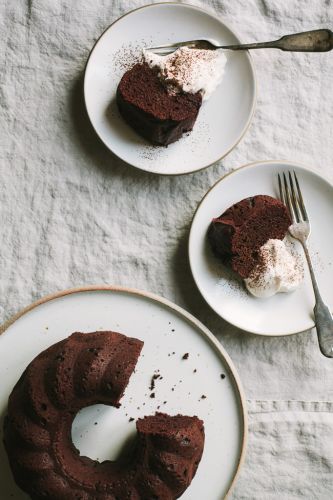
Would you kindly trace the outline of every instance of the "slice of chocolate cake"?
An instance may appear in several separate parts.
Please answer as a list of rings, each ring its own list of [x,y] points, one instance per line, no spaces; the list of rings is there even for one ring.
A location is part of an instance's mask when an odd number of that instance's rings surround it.
[[[138,419],[136,424],[139,448],[137,452],[137,460],[141,464],[142,472],[136,483],[141,499],[149,499],[172,500],[180,497],[190,484],[195,475],[203,453],[205,437],[203,421],[195,416],[191,417],[180,415],[170,416],[163,413],[158,413]]]
[[[211,222],[208,232],[208,238],[214,252],[225,264],[230,266],[240,277],[247,278],[257,263],[259,250],[269,239],[278,239],[282,240],[285,236],[291,223],[290,216],[286,207],[282,202],[272,197],[265,195],[258,195],[244,199],[230,207],[221,215]]]
[[[194,94],[182,92],[174,94],[169,92],[161,82],[156,71],[146,63],[138,63],[123,75],[117,90],[117,102],[120,113],[126,122],[139,134],[155,144],[162,145],[167,145],[178,140],[184,132],[192,130],[202,103],[202,96],[200,92]]]

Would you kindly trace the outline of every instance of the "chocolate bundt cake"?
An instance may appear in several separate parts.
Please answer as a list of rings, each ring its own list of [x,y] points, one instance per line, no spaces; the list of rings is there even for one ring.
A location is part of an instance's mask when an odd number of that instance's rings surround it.
[[[189,485],[195,473],[203,451],[204,437],[203,423],[197,417],[156,415],[137,420],[137,441],[133,452],[126,462],[106,461],[100,463],[79,454],[71,439],[71,429],[73,420],[80,409],[93,404],[101,403],[117,407],[135,367],[143,345],[142,341],[114,332],[95,332],[89,334],[75,333],[45,350],[30,363],[15,386],[9,398],[7,415],[4,426],[4,442],[13,474],[17,484],[35,500],[146,500],[150,499],[171,500],[179,497]]]
[[[257,262],[259,249],[263,245],[270,239],[283,239],[285,236],[291,223],[290,215],[285,205],[280,201],[267,195],[258,195],[244,199],[230,207],[221,215],[211,222],[208,232],[208,238],[214,252],[223,262],[231,267],[237,274],[243,278],[247,278]]]
[[[183,133],[192,130],[202,103],[202,96],[200,92],[195,94],[183,93],[171,94],[158,78],[157,72],[146,63],[138,63],[124,74],[118,86],[116,98],[119,110],[125,121],[138,133],[153,143],[161,145],[167,145],[179,139]]]

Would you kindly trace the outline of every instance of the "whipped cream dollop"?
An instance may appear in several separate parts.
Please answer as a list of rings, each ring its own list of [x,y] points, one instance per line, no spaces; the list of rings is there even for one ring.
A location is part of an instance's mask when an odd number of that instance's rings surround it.
[[[245,284],[250,293],[257,297],[263,298],[270,297],[279,292],[292,292],[299,286],[303,279],[304,272],[302,262],[291,253],[287,247],[284,241],[276,239],[270,239],[259,249],[258,263],[245,280]]]
[[[191,49],[187,47],[183,47],[168,55],[163,56],[144,50],[143,55],[145,62],[152,68],[157,68],[159,77],[167,86],[168,90],[176,92],[182,91],[190,93],[202,92],[203,100],[207,100],[221,82],[224,74],[227,59],[224,53],[221,49],[211,50]]]

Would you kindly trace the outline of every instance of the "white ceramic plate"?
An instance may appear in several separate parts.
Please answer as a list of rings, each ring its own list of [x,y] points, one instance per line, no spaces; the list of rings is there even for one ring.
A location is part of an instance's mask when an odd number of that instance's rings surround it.
[[[270,161],[251,164],[237,170],[219,180],[206,195],[199,206],[193,220],[189,241],[189,258],[193,277],[202,295],[215,312],[230,323],[243,330],[258,334],[275,336],[297,333],[314,327],[313,315],[314,297],[308,270],[305,264],[305,279],[301,286],[293,293],[281,293],[267,299],[256,298],[247,293],[242,285],[238,285],[226,269],[212,254],[207,241],[207,231],[212,218],[217,217],[233,204],[247,197],[260,194],[265,194],[278,197],[278,190],[276,174],[283,170],[294,169],[298,175],[312,227],[309,245],[322,294],[327,304],[333,309],[333,256],[332,252],[333,244],[332,222],[333,218],[333,188],[330,183],[311,170],[291,162]],[[303,257],[300,245],[295,242],[295,248]]]
[[[125,70],[134,63],[144,47],[155,46],[171,42],[201,38],[215,39],[219,43],[236,43],[240,40],[221,20],[197,7],[178,3],[163,3],[150,5],[137,9],[122,17],[106,30],[93,48],[87,63],[84,84],[85,103],[90,120],[99,137],[111,151],[127,163],[144,170],[160,174],[183,174],[202,169],[216,162],[233,149],[248,128],[255,106],[256,87],[254,69],[248,53],[229,53],[223,81],[211,98],[203,105],[193,131],[169,147],[151,146],[128,126],[119,115],[115,100],[117,86]]]
[[[132,375],[119,409],[98,405],[85,409],[78,414],[73,425],[73,438],[82,453],[99,460],[116,458],[121,447],[135,432],[135,422],[129,422],[129,417],[138,418],[159,410],[174,414],[181,413],[198,416],[204,420],[206,439],[203,457],[194,480],[181,498],[191,500],[215,500],[224,498],[234,481],[244,456],[247,429],[244,398],[239,379],[231,360],[214,336],[190,314],[164,299],[137,291],[108,287],[66,291],[43,300],[29,308],[9,326],[0,338],[1,363],[0,368],[1,391],[0,396],[1,432],[9,394],[26,365],[41,351],[75,331],[116,330],[143,340],[144,346],[136,368],[136,372]],[[1,498],[23,499],[27,498],[14,484],[1,439],[0,444],[0,480]],[[160,369],[163,380],[156,380],[155,399],[150,398],[149,386],[155,369]],[[186,361],[181,358],[187,351],[190,355]],[[227,376],[221,380],[221,373]]]

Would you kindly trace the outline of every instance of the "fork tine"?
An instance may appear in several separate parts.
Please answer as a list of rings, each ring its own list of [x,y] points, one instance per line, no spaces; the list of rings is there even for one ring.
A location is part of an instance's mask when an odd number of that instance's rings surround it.
[[[302,218],[302,214],[299,207],[298,199],[295,192],[294,183],[291,174],[290,170],[288,173],[289,179],[289,183],[291,190],[291,197],[293,205],[293,207],[297,222],[301,222]]]
[[[309,222],[308,214],[307,213],[303,199],[300,187],[298,181],[295,171],[293,171],[295,181],[298,195],[298,199],[300,208],[304,219],[307,222]]]
[[[285,193],[284,192],[280,175],[278,172],[278,180],[279,188],[280,198],[282,202],[286,205]]]
[[[294,221],[296,220],[291,199],[290,192],[286,176],[284,172],[283,171],[283,175],[284,187],[285,195],[286,205],[289,211],[291,219]]]

